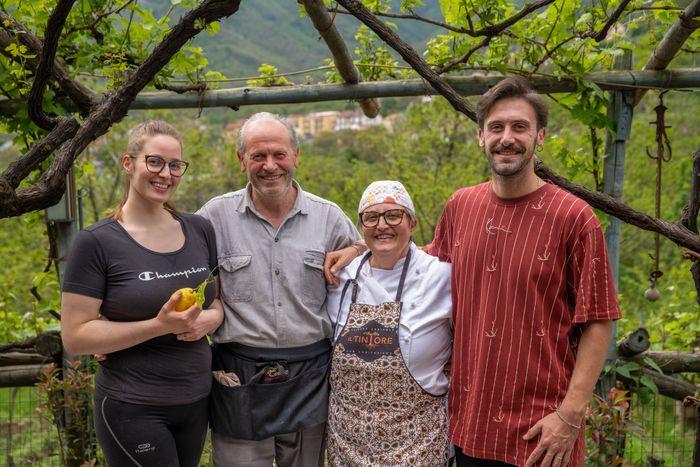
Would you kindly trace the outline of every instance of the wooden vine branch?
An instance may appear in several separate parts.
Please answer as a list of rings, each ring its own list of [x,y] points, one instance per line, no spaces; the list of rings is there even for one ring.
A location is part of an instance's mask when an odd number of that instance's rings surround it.
[[[0,218],[15,216],[49,207],[57,201],[65,189],[65,178],[76,157],[93,141],[108,130],[111,125],[124,117],[136,96],[155,76],[180,48],[201,31],[206,24],[231,15],[238,10],[240,0],[206,0],[196,8],[185,14],[131,76],[122,87],[112,93],[100,104],[93,108],[73,137],[66,141],[55,153],[51,165],[41,176],[34,186],[24,189],[19,189],[9,196],[0,198]]]
[[[697,222],[700,211],[700,147],[695,153],[693,158],[691,186],[689,201],[681,216],[680,223],[690,230],[694,232],[698,233],[698,227]]]
[[[68,36],[74,33],[84,30],[90,31],[93,36],[98,43],[101,43],[103,38],[101,33],[97,29],[98,24],[108,17],[112,15],[118,14],[136,1],[134,0],[129,0],[121,5],[110,10],[104,11],[102,13],[94,14],[93,19],[90,23],[78,26],[75,26],[67,30],[64,35]]]
[[[0,52],[13,60],[18,61],[16,57],[6,51],[7,47],[13,43],[24,45],[34,56],[39,57],[42,53],[42,41],[25,27],[4,12],[0,10]],[[87,115],[94,102],[94,94],[87,88],[78,82],[72,79],[60,63],[55,59],[52,68],[52,79],[56,81],[59,87],[71,100],[83,115]],[[39,62],[39,58],[28,58],[23,64],[31,71],[36,71]]]
[[[458,111],[463,113],[472,120],[476,121],[475,111],[465,98],[461,96],[415,52],[413,48],[405,42],[382,22],[373,15],[358,0],[337,0],[342,6],[371,29],[386,43],[400,54],[413,68],[416,72],[424,78]]]
[[[691,34],[700,27],[700,20],[694,19],[700,16],[700,0],[693,0],[679,15],[678,20],[671,26],[642,69],[647,70],[664,70],[673,59]],[[641,89],[636,92],[634,102],[635,107],[639,103],[646,93],[647,89]]]
[[[520,12],[509,18],[501,22],[494,25],[482,28],[473,32],[473,36],[493,36],[497,35],[523,18],[536,10],[553,2],[553,0],[540,0],[526,4],[520,11]]]
[[[636,373],[640,376],[649,376],[655,383],[661,395],[672,398],[679,401],[683,401],[686,397],[695,395],[700,390],[700,386],[692,383],[682,378],[667,375],[659,373],[657,371],[646,368],[642,368]],[[616,377],[627,384],[633,386],[637,384],[634,378],[628,378],[618,373]]]
[[[331,52],[336,67],[340,75],[347,84],[356,84],[363,80],[359,71],[355,65],[344,41],[340,33],[336,27],[332,19],[327,12],[322,0],[301,0],[314,26],[319,32]],[[380,108],[378,102],[374,99],[363,98],[357,100],[365,115],[369,118],[373,118],[378,115]]]
[[[412,12],[409,14],[397,14],[377,11],[371,13],[377,16],[398,19],[407,19],[414,20],[437,26],[445,29],[451,31],[468,35],[473,37],[488,36],[492,37],[499,34],[506,29],[516,23],[524,17],[542,7],[554,2],[554,0],[540,0],[526,4],[517,14],[498,23],[475,30],[472,25],[468,28],[457,27],[443,22],[423,17]],[[345,14],[355,14],[349,11],[338,10],[338,13]]]
[[[178,94],[183,94],[189,92],[193,92],[202,93],[207,90],[207,83],[201,82],[196,83],[184,85],[176,85],[170,84],[154,83],[154,87],[159,90],[165,90],[177,93]]]
[[[628,358],[628,360],[634,361],[642,365],[648,365],[644,360],[648,358],[659,366],[665,374],[688,372],[700,373],[700,353],[696,352],[662,351],[656,351],[650,350]]]
[[[650,345],[649,333],[646,329],[641,327],[622,338],[616,344],[618,356],[625,358],[629,358],[646,351],[649,349]]]
[[[49,131],[57,124],[57,120],[48,116],[44,113],[42,104],[44,92],[49,79],[51,76],[59,40],[65,22],[75,0],[59,0],[58,4],[49,18],[45,32],[42,50],[33,83],[29,93],[28,102],[28,113],[30,118],[42,129]]]
[[[679,223],[692,232],[698,233],[698,226],[697,221],[700,210],[700,148],[695,154],[693,160],[692,172],[691,189],[689,201],[683,212]],[[696,299],[700,306],[700,254],[688,252],[683,256],[693,262],[690,268],[697,294]]]
[[[490,42],[492,38],[491,36],[486,36],[482,41],[475,45],[471,48],[462,56],[458,57],[443,65],[435,68],[435,72],[439,74],[443,74],[450,71],[459,65],[465,63],[467,63],[473,54],[482,48],[487,46]]]
[[[375,11],[372,13],[376,16],[385,17],[395,19],[407,19],[414,20],[437,26],[450,31],[467,34],[470,30],[466,28],[457,27],[446,23],[421,16],[414,13],[406,14],[397,14],[379,11]],[[352,15],[352,13],[348,11],[338,9],[337,12],[339,14]],[[328,11],[336,12],[336,9],[328,9]]]
[[[693,353],[658,351],[649,351],[650,342],[647,330],[643,328],[639,328],[624,338],[617,342],[617,348],[620,359],[626,361],[634,361],[642,367],[636,372],[636,376],[648,376],[653,380],[661,394],[681,401],[688,396],[693,396],[700,388],[681,377],[668,375],[669,373],[692,372],[700,372],[700,353]],[[629,378],[618,373],[616,377],[629,385],[635,386],[639,382],[634,378]],[[648,364],[646,360],[651,360],[663,370],[664,374],[659,373]]]
[[[602,28],[597,32],[589,36],[597,42],[601,42],[606,38],[609,31],[612,26],[617,22],[627,6],[632,0],[622,0],[616,9]]]
[[[52,331],[30,338],[20,342],[0,345],[0,354],[19,350],[24,351],[30,350],[36,354],[48,357],[60,356],[62,349],[60,334],[56,331]]]
[[[62,353],[61,337],[58,332],[52,331],[22,342],[0,345],[0,387],[30,386],[35,384],[43,373],[51,368],[50,365],[60,362]]]
[[[607,194],[597,192],[576,184],[549,169],[540,159],[535,164],[537,175],[544,179],[550,180],[557,185],[589,203],[592,207],[596,208],[619,219],[624,222],[644,230],[660,233],[677,244],[696,252],[700,253],[700,235],[678,224],[665,221],[635,210],[623,203],[616,201]]]
[[[11,203],[14,200],[15,190],[26,177],[34,170],[51,154],[59,147],[69,139],[74,136],[80,126],[75,119],[67,117],[59,117],[58,123],[48,135],[43,139],[37,142],[27,153],[11,163],[5,171],[0,176],[0,203],[5,202]]]

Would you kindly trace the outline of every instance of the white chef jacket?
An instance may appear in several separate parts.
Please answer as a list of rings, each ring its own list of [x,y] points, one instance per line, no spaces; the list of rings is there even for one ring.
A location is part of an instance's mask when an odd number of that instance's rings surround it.
[[[411,242],[411,257],[402,294],[403,305],[399,325],[399,342],[404,361],[409,371],[418,384],[427,392],[434,395],[444,395],[448,388],[448,379],[443,370],[451,355],[452,347],[452,307],[450,283],[450,263],[443,263],[419,249]],[[394,301],[405,259],[400,259],[392,270],[383,270],[370,267],[368,260],[363,267],[358,278],[358,292],[356,302],[373,305]],[[334,330],[334,339],[338,337],[348,317],[353,287],[349,286],[341,305],[341,297],[346,281],[355,277],[357,270],[364,255],[361,255],[339,273],[340,287],[328,287],[327,308]]]

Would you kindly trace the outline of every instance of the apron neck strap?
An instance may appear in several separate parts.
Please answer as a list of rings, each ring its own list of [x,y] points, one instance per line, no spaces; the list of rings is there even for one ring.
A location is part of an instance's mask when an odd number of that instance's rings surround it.
[[[405,259],[400,279],[396,295],[395,301],[400,303],[405,280],[408,270],[410,262],[411,256],[411,249],[409,243],[409,249],[405,258]]]
[[[405,258],[399,283],[397,290],[395,301],[400,303],[401,299],[402,293],[409,266],[411,257],[411,249],[409,243],[409,249]],[[356,302],[358,287],[357,283],[361,270],[364,265],[371,257],[371,251],[368,251],[362,260],[356,272],[355,278],[346,283],[346,288],[349,282],[352,286],[351,304]],[[342,304],[342,298],[341,300],[341,306]]]
[[[368,262],[371,256],[371,251],[368,251],[365,255],[361,261],[360,265],[359,265],[354,278],[351,282],[352,282],[352,286],[351,303],[356,303],[356,301],[358,290],[358,285],[357,281],[359,277],[362,268],[364,264]],[[342,300],[341,303],[342,305]]]
[[[352,286],[351,297],[351,302],[353,305],[356,301],[358,290],[358,285],[357,280],[359,277],[360,271],[362,267],[369,259],[371,255],[371,251],[368,251],[362,260],[356,272],[355,277],[350,279],[346,281],[342,291],[341,296],[339,307],[336,317],[336,325],[338,324],[339,318],[341,313],[344,300],[348,287]]]

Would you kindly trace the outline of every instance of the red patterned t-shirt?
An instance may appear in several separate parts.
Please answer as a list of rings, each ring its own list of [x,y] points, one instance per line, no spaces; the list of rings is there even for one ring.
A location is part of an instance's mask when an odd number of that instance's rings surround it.
[[[620,313],[601,226],[589,204],[550,183],[519,199],[499,199],[487,183],[458,190],[447,202],[432,243],[425,250],[452,264],[452,290],[454,321],[454,346],[449,404],[452,442],[470,456],[523,465],[539,440],[524,441],[522,437],[536,422],[553,411],[565,396],[574,366],[581,325],[591,320],[618,319]],[[572,455],[571,466],[583,465],[584,445],[582,429]]]

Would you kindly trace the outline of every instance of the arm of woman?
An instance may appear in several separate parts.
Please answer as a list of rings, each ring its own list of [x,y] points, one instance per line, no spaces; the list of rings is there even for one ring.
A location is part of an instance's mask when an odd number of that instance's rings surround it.
[[[162,335],[170,333],[176,334],[193,330],[196,320],[202,311],[195,305],[182,312],[178,312],[173,309],[174,304],[179,298],[179,294],[174,295],[164,304],[156,317],[140,321],[122,322],[103,320],[99,319],[99,312],[102,300],[74,293],[64,292],[62,296],[61,311],[61,333],[64,346],[68,352],[75,355],[92,354],[105,354],[125,349]]]

